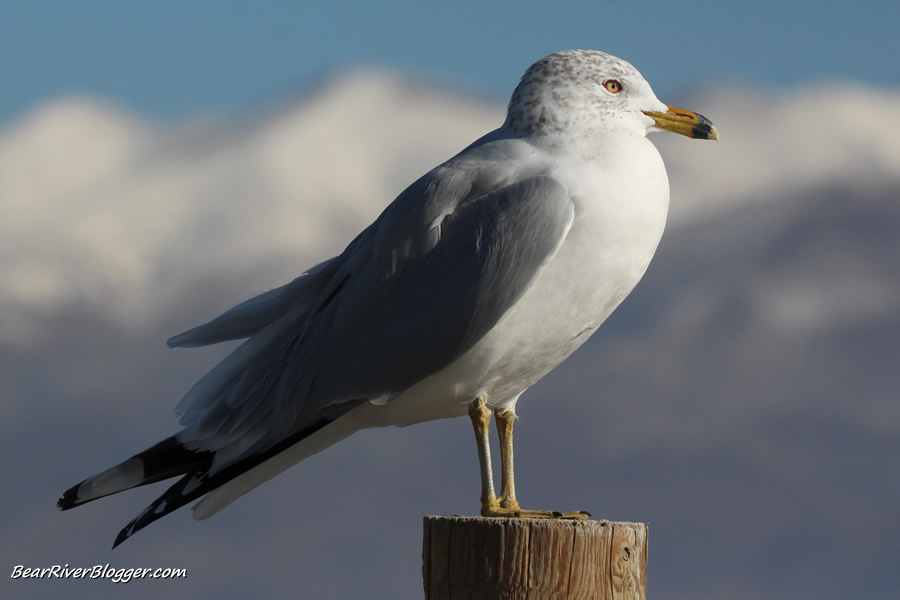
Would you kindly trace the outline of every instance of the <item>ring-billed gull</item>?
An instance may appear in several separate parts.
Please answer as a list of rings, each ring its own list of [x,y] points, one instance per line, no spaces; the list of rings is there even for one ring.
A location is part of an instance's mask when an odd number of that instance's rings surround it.
[[[598,51],[573,50],[553,54],[530,66],[512,95],[504,123],[410,185],[339,256],[317,265],[292,282],[244,302],[214,320],[169,339],[169,346],[193,347],[247,337],[246,341],[190,389],[178,407],[183,429],[171,437],[66,491],[57,504],[63,510],[130,488],[175,477],[181,478],[121,531],[114,546],[157,519],[201,496],[193,515],[202,520],[294,464],[366,427],[408,424],[469,414],[475,430],[482,480],[481,515],[586,518],[588,514],[522,510],[514,491],[512,434],[516,403],[522,393],[580,346],[632,290],[645,271],[662,235],[669,203],[668,179],[660,156],[645,134],[659,128],[698,139],[718,139],[717,131],[705,117],[661,103],[638,71],[625,61]],[[494,493],[487,429],[493,411],[501,442],[501,492]]]

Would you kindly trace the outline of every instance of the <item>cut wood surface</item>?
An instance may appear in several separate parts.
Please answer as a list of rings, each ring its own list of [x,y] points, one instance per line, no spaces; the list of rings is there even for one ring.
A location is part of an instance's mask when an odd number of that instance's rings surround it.
[[[423,573],[426,600],[465,599],[503,600],[536,599],[644,599],[646,594],[647,540],[647,524],[587,520],[533,519],[428,516],[424,518]]]

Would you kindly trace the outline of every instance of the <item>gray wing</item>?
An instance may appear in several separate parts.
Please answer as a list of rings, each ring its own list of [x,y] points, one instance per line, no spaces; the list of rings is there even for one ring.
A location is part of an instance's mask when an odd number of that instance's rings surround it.
[[[574,212],[565,187],[544,174],[486,190],[478,183],[448,169],[439,169],[410,186],[342,255],[323,265],[330,277],[315,279],[317,296],[291,305],[268,298],[265,325],[194,387],[180,404],[185,428],[178,438],[200,449],[223,450],[227,462],[261,452],[325,416],[332,418],[362,401],[387,400],[439,370],[473,346],[525,292],[542,266],[556,253],[571,224]]]
[[[564,187],[548,176],[538,176],[498,189],[458,208],[439,223],[434,231],[440,240],[423,257],[416,257],[394,276],[389,293],[377,302],[360,304],[355,299],[366,296],[366,288],[373,283],[360,280],[358,286],[351,285],[334,306],[335,322],[320,347],[323,360],[310,388],[310,399],[321,402],[396,396],[426,377],[441,370],[473,346],[528,289],[538,271],[558,249],[573,219],[573,209]]]
[[[339,256],[317,265],[288,284],[261,294],[236,306],[209,322],[172,337],[167,342],[168,347],[199,347],[226,341],[249,338],[282,316],[293,307],[310,308],[316,301],[340,265]]]

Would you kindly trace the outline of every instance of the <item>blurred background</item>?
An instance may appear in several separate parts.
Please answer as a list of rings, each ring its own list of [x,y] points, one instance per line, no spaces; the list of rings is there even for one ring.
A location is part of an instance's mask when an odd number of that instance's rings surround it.
[[[167,350],[165,340],[337,253],[412,180],[502,122],[506,98],[530,63],[560,48],[596,48],[632,61],[665,102],[700,111],[720,128],[719,144],[656,135],[673,183],[670,227],[643,282],[585,347],[521,398],[517,430],[517,487],[527,507],[590,510],[597,518],[650,522],[649,594],[669,599],[894,599],[900,584],[900,147],[899,4],[878,2],[646,2],[252,3],[226,2],[8,2],[0,8],[0,451],[5,482],[0,491],[0,567],[186,567],[186,580],[0,580],[2,597],[186,598],[273,597],[394,599],[421,597],[421,516],[477,513],[479,484],[475,446],[466,419],[363,432],[301,464],[202,524],[181,509],[110,552],[115,533],[165,488],[159,483],[60,514],[54,504],[63,489],[177,431],[174,404],[229,348]]]

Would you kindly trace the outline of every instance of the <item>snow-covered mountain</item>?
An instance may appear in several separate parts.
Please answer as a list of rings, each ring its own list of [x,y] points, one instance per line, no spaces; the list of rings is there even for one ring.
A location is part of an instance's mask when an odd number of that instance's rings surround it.
[[[683,215],[703,214],[746,201],[770,199],[777,200],[826,184],[878,189],[883,181],[898,181],[900,177],[900,147],[896,138],[900,132],[900,91],[873,89],[850,83],[830,83],[786,93],[751,91],[726,87],[707,90],[684,100],[685,107],[695,108],[713,120],[722,135],[719,145],[690,144],[686,147],[670,136],[661,136],[656,140],[664,155],[672,182],[673,216],[676,220]]]
[[[356,72],[331,80],[312,93],[244,118],[217,116],[158,124],[94,98],[64,98],[39,107],[0,131],[0,446],[7,483],[0,495],[4,565],[186,566],[189,579],[129,583],[131,597],[277,596],[394,598],[419,596],[420,515],[477,510],[477,466],[468,423],[448,420],[399,430],[363,432],[268,484],[205,524],[193,523],[185,510],[171,515],[110,555],[111,538],[159,489],[136,491],[60,515],[54,500],[68,485],[170,434],[177,425],[168,410],[223,350],[168,351],[163,339],[295,274],[338,251],[414,178],[502,122],[503,107],[378,72]],[[517,482],[523,505],[590,510],[598,517],[651,522],[651,594],[679,598],[792,598],[890,598],[899,586],[900,488],[900,378],[900,92],[837,84],[790,92],[710,89],[689,99],[661,98],[708,115],[723,134],[718,145],[656,135],[673,181],[670,227],[644,281],[588,344],[522,398],[517,429]],[[98,599],[121,594],[106,581],[5,582],[13,597],[84,589]]]
[[[5,310],[18,306],[27,314],[54,310],[73,301],[98,307],[125,323],[150,319],[169,308],[165,290],[182,292],[201,273],[228,276],[285,261],[281,278],[293,276],[313,261],[337,252],[414,178],[502,122],[502,108],[409,83],[389,74],[362,72],[334,80],[303,100],[239,122],[222,118],[175,124],[151,124],[92,98],[64,98],[39,107],[0,133],[0,261],[7,266],[0,290]],[[24,321],[14,330],[4,329],[0,336],[24,336]],[[277,281],[255,281],[256,286],[274,285]]]

